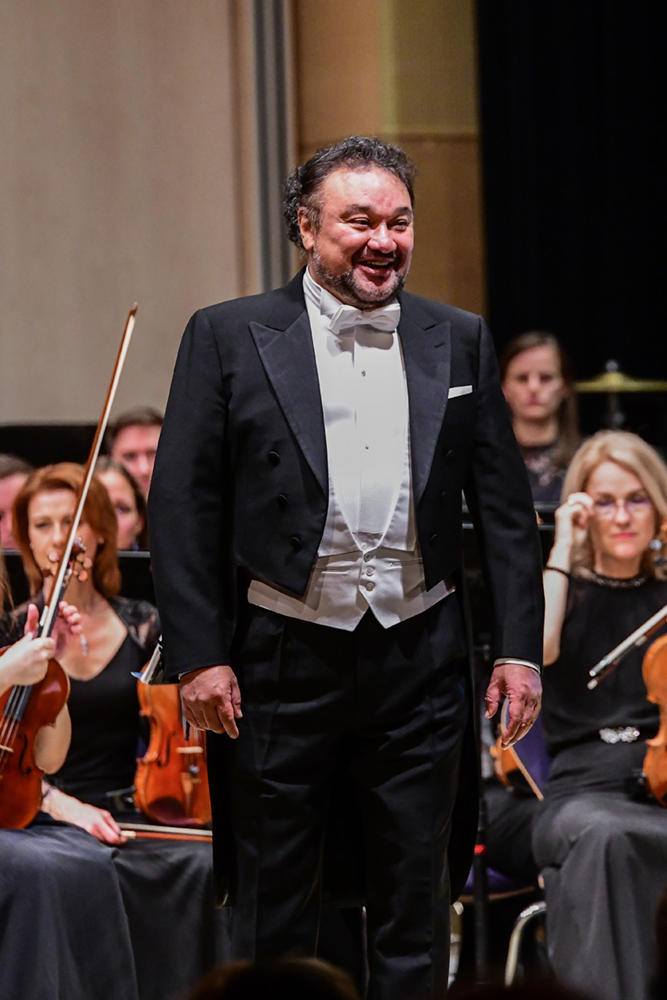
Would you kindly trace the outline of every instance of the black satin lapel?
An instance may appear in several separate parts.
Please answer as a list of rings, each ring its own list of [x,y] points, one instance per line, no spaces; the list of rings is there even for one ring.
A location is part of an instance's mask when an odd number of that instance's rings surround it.
[[[301,449],[324,493],[328,495],[328,472],[325,433],[320,391],[310,326],[305,308],[296,320],[285,331],[263,326],[253,321],[249,326],[267,376],[277,396],[279,403]]]
[[[398,328],[405,365],[408,390],[410,418],[410,440],[413,482],[413,492],[415,503],[419,501],[427,483],[446,408],[450,383],[451,349],[451,330],[449,320],[425,329],[403,314]]]

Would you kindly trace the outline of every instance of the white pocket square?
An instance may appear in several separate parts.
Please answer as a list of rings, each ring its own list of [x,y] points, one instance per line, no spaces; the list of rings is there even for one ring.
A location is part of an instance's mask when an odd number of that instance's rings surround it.
[[[448,394],[448,398],[452,398],[472,393],[473,389],[472,385],[464,385],[462,386],[455,386],[450,388]]]

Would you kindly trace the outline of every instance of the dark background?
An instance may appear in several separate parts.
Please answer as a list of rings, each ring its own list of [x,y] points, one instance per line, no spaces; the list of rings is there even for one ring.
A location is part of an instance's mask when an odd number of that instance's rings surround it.
[[[617,359],[623,371],[637,377],[667,379],[665,245],[667,239],[665,201],[666,165],[664,131],[667,96],[666,50],[667,4],[650,0],[477,0],[489,319],[499,349],[517,333],[532,329],[549,329],[561,339],[572,358],[579,379],[599,373],[608,359]],[[629,426],[657,444],[667,445],[667,396],[643,394],[623,397]],[[603,398],[588,396],[581,400],[585,431],[601,426]]]

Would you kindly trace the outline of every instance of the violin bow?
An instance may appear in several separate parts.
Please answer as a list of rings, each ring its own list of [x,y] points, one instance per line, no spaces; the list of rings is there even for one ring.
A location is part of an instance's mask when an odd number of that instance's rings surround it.
[[[71,523],[62,555],[59,562],[58,569],[53,579],[48,599],[41,616],[36,636],[50,636],[71,572],[69,564],[90,486],[120,379],[135,324],[138,305],[135,303],[130,310],[126,322],[107,395],[88,458],[75,512]]]
[[[667,621],[667,604],[656,613],[605,656],[589,671],[590,679],[587,684],[588,690],[594,690],[603,679],[616,668],[622,659],[635,648],[643,644],[649,636]]]

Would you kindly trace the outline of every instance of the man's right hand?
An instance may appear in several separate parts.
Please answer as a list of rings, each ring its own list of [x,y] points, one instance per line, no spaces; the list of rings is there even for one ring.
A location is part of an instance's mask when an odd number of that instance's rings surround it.
[[[180,693],[186,721],[192,726],[201,730],[210,730],[220,734],[225,733],[235,740],[239,734],[235,720],[242,717],[240,692],[236,676],[227,664],[200,669],[183,675],[180,681]]]

